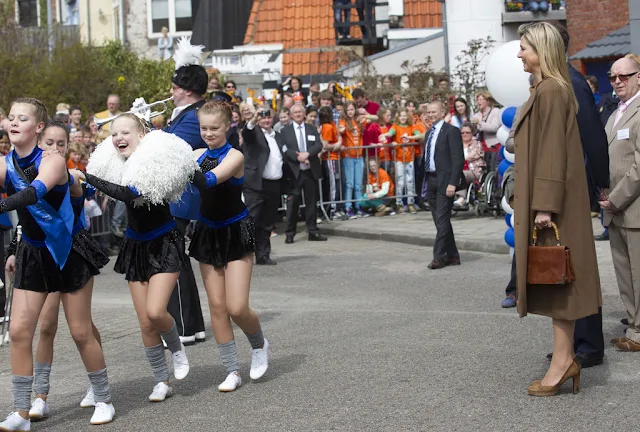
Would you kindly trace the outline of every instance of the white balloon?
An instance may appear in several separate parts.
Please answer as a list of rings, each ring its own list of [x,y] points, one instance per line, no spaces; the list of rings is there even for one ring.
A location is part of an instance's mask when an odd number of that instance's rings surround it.
[[[506,198],[506,196],[503,196],[501,203],[502,208],[505,212],[506,213],[512,215],[514,212],[512,208],[510,206]]]
[[[503,125],[498,130],[496,134],[496,136],[499,142],[504,146],[508,139],[510,129]]]
[[[517,56],[520,49],[520,40],[515,40],[504,44],[497,48],[488,59],[485,70],[486,84],[489,91],[495,100],[504,106],[520,106],[530,97],[529,86],[529,74],[524,71],[522,62]]]
[[[506,150],[506,148],[505,147],[504,154],[504,158],[508,161],[512,163],[516,162],[515,161],[515,157],[514,153],[511,153]]]
[[[514,248],[510,248],[510,257],[512,260],[515,253],[515,249]]]

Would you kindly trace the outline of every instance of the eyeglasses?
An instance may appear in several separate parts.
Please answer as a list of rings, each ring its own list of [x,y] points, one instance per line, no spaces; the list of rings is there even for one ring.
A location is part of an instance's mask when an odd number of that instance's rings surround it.
[[[611,84],[615,83],[619,78],[622,83],[623,83],[627,82],[631,77],[639,73],[640,71],[636,71],[628,74],[610,75],[609,74],[608,78]]]
[[[235,89],[235,86],[231,85],[227,85],[226,88],[229,89]]]

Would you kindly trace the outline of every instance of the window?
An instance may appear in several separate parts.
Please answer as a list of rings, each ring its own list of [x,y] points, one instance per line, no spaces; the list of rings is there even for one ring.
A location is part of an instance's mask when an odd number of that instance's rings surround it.
[[[17,0],[18,17],[19,25],[23,27],[34,26],[39,26],[38,11],[39,7],[38,0]]]
[[[159,37],[163,27],[168,27],[170,35],[191,35],[194,20],[193,14],[194,12],[192,6],[193,0],[147,0],[149,14],[148,19],[148,28],[149,38]]]

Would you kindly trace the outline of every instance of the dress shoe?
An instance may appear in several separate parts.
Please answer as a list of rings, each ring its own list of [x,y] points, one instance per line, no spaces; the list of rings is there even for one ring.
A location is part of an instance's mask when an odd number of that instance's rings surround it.
[[[627,318],[624,318],[620,320],[621,324],[628,326],[629,326],[629,322]]]
[[[446,267],[446,263],[443,261],[437,260],[433,260],[428,266],[429,269],[441,269],[445,267]]]
[[[311,241],[327,241],[328,239],[327,237],[320,234],[314,233],[310,234],[309,233],[308,240]]]
[[[579,362],[574,359],[568,369],[558,383],[553,386],[548,386],[542,385],[542,380],[536,380],[531,383],[528,388],[528,394],[534,396],[553,396],[557,394],[561,385],[569,379],[572,378],[573,382],[573,394],[575,394],[579,391],[580,383],[580,377],[581,367]]]
[[[515,296],[516,295],[510,294],[503,300],[501,304],[502,308],[509,308],[516,307],[517,303],[517,300]]]
[[[610,341],[610,342],[612,345],[616,345],[617,343],[622,342],[626,340],[626,337],[618,337],[620,338],[615,338]]]
[[[576,352],[576,358],[580,364],[582,369],[588,368],[599,365],[603,365],[603,356],[598,356],[590,355],[580,352]]]
[[[266,258],[256,259],[256,264],[259,265],[276,265],[277,263],[277,262],[268,257]]]
[[[620,341],[615,344],[616,348],[620,351],[633,352],[639,352],[640,350],[640,343],[639,343],[627,338],[623,339],[625,340]]]
[[[599,241],[609,241],[609,235],[608,233],[604,233],[599,235],[594,236],[594,240]]]
[[[461,262],[459,257],[455,257],[457,258],[446,258],[444,262],[446,266],[450,266],[461,265]]]
[[[285,244],[293,244],[294,242],[294,236],[291,236],[287,235],[285,240]]]
[[[576,352],[576,360],[580,363],[582,369],[604,364],[603,363],[603,357],[599,356],[590,356],[586,354],[581,352]],[[546,357],[550,360],[553,358],[553,353],[549,353]]]

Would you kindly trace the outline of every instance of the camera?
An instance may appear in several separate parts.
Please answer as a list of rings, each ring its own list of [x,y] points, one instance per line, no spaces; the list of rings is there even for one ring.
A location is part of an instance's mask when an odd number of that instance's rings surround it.
[[[265,118],[266,118],[271,116],[270,111],[264,110],[258,112],[258,117]]]

